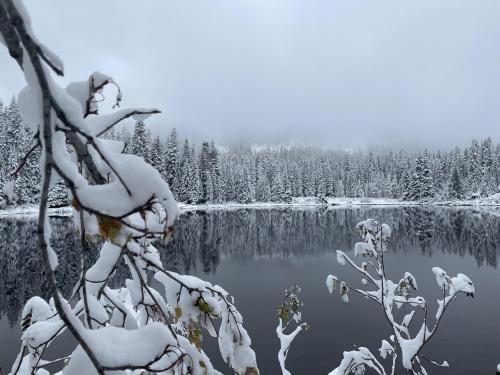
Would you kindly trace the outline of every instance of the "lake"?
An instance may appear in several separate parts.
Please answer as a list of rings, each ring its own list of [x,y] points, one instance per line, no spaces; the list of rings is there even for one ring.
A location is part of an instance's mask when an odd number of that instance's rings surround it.
[[[469,276],[476,285],[476,297],[472,299],[461,295],[448,309],[436,335],[423,351],[426,356],[439,362],[445,359],[451,364],[450,370],[427,366],[430,374],[493,374],[500,358],[500,273],[497,268],[500,245],[500,218],[494,213],[467,208],[394,207],[358,207],[360,208],[249,209],[186,212],[179,217],[172,241],[160,250],[165,267],[181,273],[188,273],[221,285],[235,297],[236,305],[243,315],[245,325],[252,339],[262,375],[280,374],[277,357],[279,342],[275,335],[276,310],[281,301],[284,289],[294,284],[301,285],[304,304],[302,316],[312,327],[297,337],[288,356],[287,366],[293,374],[326,374],[340,363],[343,351],[350,350],[356,345],[365,346],[377,353],[381,339],[389,337],[390,329],[378,305],[354,295],[350,296],[351,302],[345,305],[338,295],[330,295],[325,285],[326,276],[331,273],[358,284],[359,279],[353,271],[337,264],[335,250],[341,249],[349,253],[358,239],[354,229],[357,222],[370,217],[389,224],[393,230],[391,246],[385,259],[388,276],[397,282],[407,270],[417,278],[420,293],[428,302],[433,317],[439,292],[431,267],[440,266],[453,276],[460,272]],[[36,243],[36,223],[33,219],[18,217],[0,218],[0,366],[7,374],[20,346],[19,318],[24,301],[34,294],[47,298],[47,289]],[[65,269],[57,274],[63,293],[68,296],[80,273],[80,248],[69,217],[53,217],[53,244]],[[231,374],[222,363],[214,342],[207,334],[205,342],[207,351],[215,364],[224,373]],[[50,348],[49,356],[67,355],[71,338],[67,336]],[[126,268],[118,269],[116,285],[128,276]],[[87,256],[95,257],[96,249]]]

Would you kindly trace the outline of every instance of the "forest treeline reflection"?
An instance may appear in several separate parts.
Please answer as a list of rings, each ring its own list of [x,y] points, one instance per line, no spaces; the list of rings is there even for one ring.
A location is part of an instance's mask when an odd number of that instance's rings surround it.
[[[159,248],[165,267],[183,273],[215,273],[222,259],[236,259],[241,260],[275,258],[299,260],[303,258],[314,257],[340,249],[351,249],[356,240],[355,227],[356,223],[368,217],[372,217],[393,227],[393,242],[389,251],[400,252],[418,252],[425,256],[431,256],[435,252],[442,252],[475,258],[478,266],[497,267],[497,248],[500,243],[500,217],[491,213],[465,208],[441,208],[419,207],[379,208],[360,207],[356,208],[314,209],[252,209],[197,211],[184,212],[178,219],[173,238],[166,246]],[[0,314],[7,317],[10,324],[16,324],[24,302],[33,295],[48,297],[47,285],[38,254],[35,219],[19,217],[0,218],[0,241],[3,245],[0,258]],[[70,217],[52,217],[53,230],[52,243],[63,263],[67,265],[65,273],[57,273],[63,294],[68,297],[81,272],[81,248]],[[116,281],[129,277],[126,267],[118,267],[115,277]],[[97,257],[97,247],[93,246],[85,255],[91,259]]]

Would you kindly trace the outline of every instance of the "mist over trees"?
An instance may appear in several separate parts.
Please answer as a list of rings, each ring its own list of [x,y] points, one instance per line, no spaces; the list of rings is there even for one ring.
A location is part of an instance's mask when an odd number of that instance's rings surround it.
[[[148,132],[136,131],[144,125],[137,123],[133,134],[124,128],[116,133],[106,134],[111,138],[125,142],[133,154],[133,145],[140,144],[142,150],[151,150],[151,155],[142,155],[154,165],[169,182],[178,201],[189,203],[222,203],[232,201],[244,203],[257,202],[289,202],[292,197],[370,197],[403,199],[409,201],[472,199],[491,195],[499,191],[500,179],[500,144],[494,144],[491,137],[481,141],[473,140],[469,146],[464,148],[457,147],[450,151],[423,152],[393,151],[360,151],[328,150],[296,146],[286,147],[271,147],[256,149],[249,147],[218,148],[213,141],[202,141],[200,148],[186,139],[182,140],[174,128],[165,141],[155,137],[152,147],[147,145],[152,139]]]
[[[500,191],[500,144],[494,144],[490,138],[481,141],[473,140],[469,146],[448,151],[359,151],[331,150],[299,146],[254,148],[250,147],[219,148],[213,141],[207,140],[198,145],[180,136],[174,128],[165,139],[153,135],[144,122],[138,120],[132,130],[124,127],[108,132],[105,137],[125,142],[125,152],[140,156],[157,168],[171,187],[178,201],[186,203],[263,202],[290,202],[292,197],[365,197],[392,198],[415,201],[471,199],[488,196]],[[24,124],[14,98],[8,104],[0,103],[0,189],[10,180],[12,173],[22,161],[23,156],[34,144],[34,135]],[[13,196],[0,195],[0,206],[30,204],[38,202],[40,175],[38,165],[39,149],[34,149],[15,179]],[[51,191],[50,206],[63,206],[69,204],[69,194],[63,184],[59,183]]]

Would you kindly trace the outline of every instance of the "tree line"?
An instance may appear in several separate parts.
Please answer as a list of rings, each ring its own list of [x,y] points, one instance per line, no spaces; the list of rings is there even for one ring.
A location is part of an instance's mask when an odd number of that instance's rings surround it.
[[[17,205],[34,204],[38,203],[40,194],[40,180],[41,176],[39,167],[40,149],[36,144],[35,134],[25,124],[14,97],[7,106],[0,99],[0,208],[4,208],[7,205]],[[69,204],[69,195],[68,191],[62,182],[57,182],[50,192],[49,199],[51,206],[58,207]],[[4,189],[9,182],[13,182],[13,193],[10,198],[4,193]],[[24,156],[28,154],[30,155],[24,160]],[[33,152],[27,152],[33,148]],[[22,165],[22,169],[18,167]]]
[[[157,168],[170,185],[178,201],[187,203],[264,202],[290,202],[293,197],[373,197],[402,199],[410,201],[470,199],[489,196],[499,191],[500,181],[500,146],[488,138],[481,141],[473,140],[469,146],[446,151],[349,151],[297,146],[253,148],[248,145],[221,149],[212,141],[204,141],[199,145],[180,137],[174,128],[165,139],[152,135],[143,121],[137,121],[133,129],[122,127],[104,134],[106,138],[122,141],[125,145],[125,152],[138,155]],[[0,103],[0,185],[2,189],[12,178],[12,173],[22,161],[25,154],[34,144],[34,135],[23,123],[22,117],[13,98],[8,106]],[[34,150],[15,179],[13,197],[7,198],[5,194],[0,195],[0,206],[29,204],[38,202],[40,173],[38,167],[39,150]],[[50,198],[52,206],[62,206],[69,203],[69,194],[60,181],[52,190]]]
[[[481,141],[473,140],[468,147],[457,147],[448,151],[362,151],[328,150],[310,147],[266,147],[258,150],[249,146],[218,148],[213,141],[203,141],[198,148],[187,139],[181,139],[174,128],[164,142],[157,136],[153,138],[142,122],[137,122],[133,133],[125,128],[106,136],[126,143],[126,151],[140,155],[157,168],[169,182],[176,197],[180,202],[193,203],[207,202],[220,203],[233,201],[245,203],[256,202],[289,202],[294,197],[371,197],[403,199],[408,201],[472,199],[489,196],[499,191],[500,181],[500,144],[494,144],[490,137]]]

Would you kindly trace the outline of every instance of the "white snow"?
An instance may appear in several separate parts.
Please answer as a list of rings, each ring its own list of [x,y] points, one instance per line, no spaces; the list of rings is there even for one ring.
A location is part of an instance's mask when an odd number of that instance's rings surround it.
[[[374,255],[375,248],[380,249],[382,243],[386,242],[390,239],[391,229],[385,224],[380,224],[371,218],[356,224],[356,231],[364,241],[356,244],[354,251],[354,256],[372,256],[375,274],[368,272],[366,261],[359,266],[344,252],[337,250],[337,262],[344,266],[348,264],[362,276],[363,284],[367,290],[350,288],[370,300],[375,301],[381,308],[394,333],[391,340],[400,347],[402,365],[407,370],[415,372],[415,368],[419,369],[419,373],[426,374],[426,370],[422,366],[421,359],[418,355],[436,331],[446,308],[459,292],[473,297],[475,290],[473,283],[466,275],[460,273],[451,278],[441,267],[433,267],[432,271],[442,292],[443,300],[437,300],[438,306],[434,326],[429,326],[427,315],[428,307],[424,297],[411,295],[417,288],[417,280],[410,272],[406,272],[397,284],[387,278],[383,260],[384,252],[378,257]],[[340,365],[331,375],[348,374],[354,367],[364,371],[365,366],[373,367],[379,374],[386,374],[383,367],[377,368],[370,352],[361,349],[344,353],[344,358]],[[425,309],[425,316],[416,335],[411,333],[409,327],[415,317],[415,308]],[[385,340],[379,350],[384,360],[389,354],[393,353],[393,363],[391,375],[394,375],[396,354],[394,350],[390,351],[391,345]],[[338,283],[341,297],[344,302],[348,302],[349,286],[343,280]],[[335,276],[328,275],[326,282],[328,290],[332,295],[338,280]],[[395,307],[400,308],[405,305],[405,314],[400,323],[396,319],[393,313]],[[431,361],[433,364],[444,367],[448,366],[447,362],[439,363]]]

